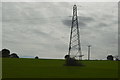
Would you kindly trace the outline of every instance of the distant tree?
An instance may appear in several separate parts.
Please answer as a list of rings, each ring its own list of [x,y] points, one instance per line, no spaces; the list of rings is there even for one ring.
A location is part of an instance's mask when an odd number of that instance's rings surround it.
[[[10,56],[10,58],[19,58],[19,57],[16,53],[12,53]]]
[[[8,58],[10,55],[10,51],[7,49],[2,49],[2,57],[4,58]]]
[[[37,57],[36,55],[35,59],[39,59],[38,55]]]
[[[107,58],[107,60],[113,60],[115,58],[111,55],[108,55]]]

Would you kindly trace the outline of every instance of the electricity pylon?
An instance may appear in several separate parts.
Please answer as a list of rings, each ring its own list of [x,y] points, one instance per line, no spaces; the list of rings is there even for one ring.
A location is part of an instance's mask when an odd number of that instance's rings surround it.
[[[69,49],[68,55],[72,58],[80,57],[79,58],[81,61],[82,59],[82,53],[80,43],[80,36],[78,22],[77,10],[77,6],[75,5],[73,6],[73,10],[72,23],[70,35]]]

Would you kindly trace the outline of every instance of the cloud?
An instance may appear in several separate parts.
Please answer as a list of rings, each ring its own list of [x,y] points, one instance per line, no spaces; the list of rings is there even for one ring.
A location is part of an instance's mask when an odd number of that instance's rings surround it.
[[[93,21],[95,20],[91,17],[89,17],[79,16],[78,19],[79,17],[78,21],[80,21],[78,23],[81,29],[85,29],[83,28],[88,26],[86,25]],[[63,20],[63,24],[69,27],[71,27],[72,23],[72,20]]]

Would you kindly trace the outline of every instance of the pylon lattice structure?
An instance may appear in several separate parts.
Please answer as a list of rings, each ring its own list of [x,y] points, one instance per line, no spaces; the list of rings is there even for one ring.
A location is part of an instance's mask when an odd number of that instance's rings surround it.
[[[73,6],[73,10],[72,23],[70,35],[69,49],[68,55],[72,58],[80,58],[78,59],[82,60],[82,53],[80,43],[80,37],[79,30],[78,21],[77,10],[77,6],[75,5]]]

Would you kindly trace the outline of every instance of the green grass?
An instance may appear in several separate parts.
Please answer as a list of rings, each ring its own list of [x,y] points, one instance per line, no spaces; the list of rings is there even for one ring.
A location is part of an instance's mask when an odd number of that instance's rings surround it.
[[[118,61],[83,61],[81,62],[85,65],[84,67],[76,66],[64,66],[65,61],[63,60],[59,60],[55,59],[57,60],[47,59],[49,60],[45,59],[17,59],[5,58],[7,59],[3,59],[3,61],[2,65],[3,63],[2,67],[3,65],[2,71],[3,69],[2,77],[5,78],[117,78],[118,76]]]

